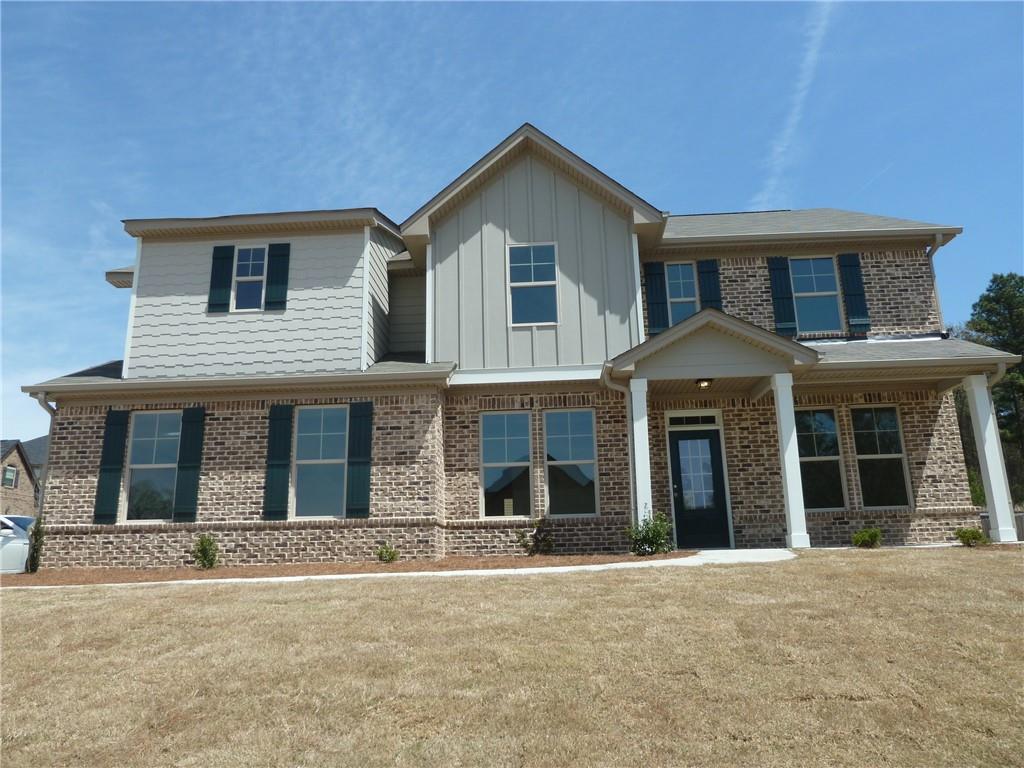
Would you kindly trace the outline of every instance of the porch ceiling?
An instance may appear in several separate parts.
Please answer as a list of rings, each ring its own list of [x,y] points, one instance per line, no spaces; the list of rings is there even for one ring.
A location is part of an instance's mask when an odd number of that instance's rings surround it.
[[[648,390],[651,396],[656,398],[673,397],[698,397],[712,399],[720,397],[746,397],[761,383],[763,377],[730,377],[724,378],[712,379],[710,386],[705,389],[698,388],[695,379],[659,380],[650,380]]]

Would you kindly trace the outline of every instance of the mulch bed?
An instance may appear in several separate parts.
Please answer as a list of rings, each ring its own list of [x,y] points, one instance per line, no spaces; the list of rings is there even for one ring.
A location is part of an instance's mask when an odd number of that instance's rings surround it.
[[[3,575],[0,579],[0,587],[78,585],[169,581],[192,579],[244,578],[319,575],[464,570],[485,570],[506,568],[546,567],[644,561],[689,557],[694,553],[690,551],[678,551],[642,558],[629,554],[607,555],[559,555],[452,557],[437,560],[409,560],[392,563],[368,562],[347,562],[218,567],[209,571],[191,567],[134,569],[126,568],[74,568],[42,569],[34,574]]]

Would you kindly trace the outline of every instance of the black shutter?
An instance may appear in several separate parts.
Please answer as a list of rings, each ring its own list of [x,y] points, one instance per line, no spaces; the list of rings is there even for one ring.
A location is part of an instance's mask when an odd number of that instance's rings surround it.
[[[268,520],[287,520],[291,451],[292,425],[294,405],[275,405],[270,407],[268,427],[268,434],[264,502],[264,518]]]
[[[284,310],[286,305],[290,255],[290,244],[286,243],[282,244],[269,244],[268,254],[267,279],[264,308],[268,310]]]
[[[791,284],[788,257],[772,257],[767,260],[769,271],[776,333],[783,336],[794,337],[797,332],[796,316]]]
[[[106,416],[94,512],[94,524],[112,524],[116,522],[123,470],[130,412],[125,410],[116,410],[108,409]]]
[[[234,246],[230,245],[214,246],[213,251],[210,284],[207,311],[211,313],[224,313],[230,310],[232,275],[234,261]]]
[[[697,262],[698,282],[701,308],[713,308],[722,311],[719,271],[719,262],[715,260],[703,260]]]
[[[173,522],[194,522],[196,518],[197,502],[204,433],[205,409],[200,407],[183,409],[182,415],[177,474],[173,511]]]
[[[851,335],[866,335],[870,329],[869,315],[864,288],[859,253],[847,253],[838,255],[838,263],[849,331]]]
[[[666,289],[664,262],[644,262],[648,325],[648,335],[653,336],[667,329],[669,325],[668,305]]]
[[[370,506],[370,489],[372,454],[372,438],[373,406],[372,402],[356,402],[349,406],[348,458],[346,488],[346,517],[365,518],[369,516]]]

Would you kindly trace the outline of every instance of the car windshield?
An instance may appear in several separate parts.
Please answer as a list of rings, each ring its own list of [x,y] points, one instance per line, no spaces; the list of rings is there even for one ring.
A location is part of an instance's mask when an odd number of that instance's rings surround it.
[[[7,515],[6,519],[23,530],[27,531],[35,520],[35,518],[30,516],[13,516]]]

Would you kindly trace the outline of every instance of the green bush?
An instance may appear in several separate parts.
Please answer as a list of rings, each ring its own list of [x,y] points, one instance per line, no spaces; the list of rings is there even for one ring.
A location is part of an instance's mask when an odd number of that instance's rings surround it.
[[[974,547],[980,545],[986,545],[990,543],[989,539],[981,529],[976,527],[963,527],[955,529],[954,534],[964,547]]]
[[[672,530],[668,517],[663,513],[659,512],[639,525],[630,526],[627,530],[631,543],[630,548],[633,553],[640,556],[647,556],[669,552],[674,548],[672,540]]]
[[[375,551],[376,556],[380,562],[387,563],[395,562],[399,557],[399,553],[397,549],[389,544],[385,543],[377,547]]]
[[[38,571],[40,564],[45,534],[43,523],[42,516],[38,516],[35,521],[29,532],[29,549],[26,567],[26,571],[30,573],[34,573]]]
[[[542,517],[535,520],[535,524],[533,528],[526,530],[520,530],[516,531],[517,540],[521,548],[530,556],[540,554],[551,554],[554,549],[554,537],[551,523],[548,517]]]
[[[217,566],[219,561],[219,549],[216,540],[212,534],[204,533],[199,536],[194,546],[192,554],[197,567],[204,569],[211,569]]]
[[[852,537],[852,542],[855,546],[863,548],[876,548],[880,546],[883,536],[882,531],[876,527],[869,527],[855,532]]]

